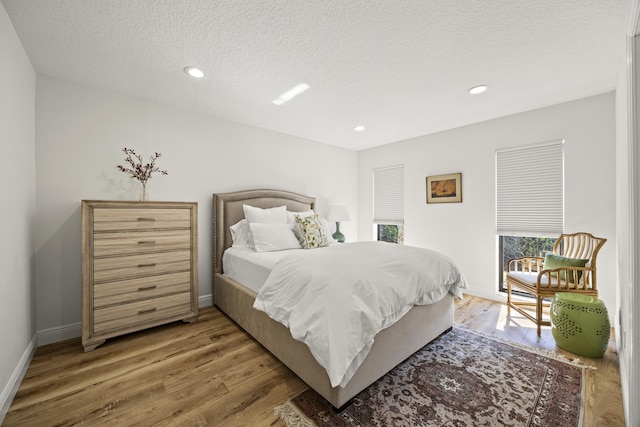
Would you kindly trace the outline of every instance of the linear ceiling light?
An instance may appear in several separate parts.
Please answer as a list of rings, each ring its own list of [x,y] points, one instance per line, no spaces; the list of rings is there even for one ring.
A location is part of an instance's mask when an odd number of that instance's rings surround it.
[[[290,100],[299,94],[307,90],[310,86],[305,83],[300,83],[286,92],[282,94],[277,98],[272,101],[275,105],[280,105]]]
[[[468,92],[471,94],[479,94],[485,92],[488,88],[488,86],[486,85],[479,85],[469,89]]]

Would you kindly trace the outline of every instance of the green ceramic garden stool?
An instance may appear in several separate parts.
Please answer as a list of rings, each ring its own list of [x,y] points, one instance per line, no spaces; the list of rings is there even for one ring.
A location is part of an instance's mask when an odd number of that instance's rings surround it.
[[[591,296],[567,292],[555,293],[550,309],[552,334],[558,346],[572,353],[586,357],[597,358],[602,357],[608,346],[610,335],[610,324],[606,307],[601,299]]]

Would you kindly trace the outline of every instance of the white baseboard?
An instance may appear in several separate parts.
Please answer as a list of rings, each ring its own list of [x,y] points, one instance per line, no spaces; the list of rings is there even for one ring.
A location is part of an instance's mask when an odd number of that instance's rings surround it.
[[[19,362],[5,387],[0,395],[0,425],[1,425],[11,405],[11,404],[34,355],[37,347],[37,335],[34,335],[28,344]]]
[[[482,288],[477,288],[472,286],[469,288],[463,290],[463,293],[469,295],[483,298],[495,301],[506,303],[506,294],[502,292],[496,291],[498,290],[492,291],[488,291]]]
[[[70,339],[82,336],[82,322],[70,324],[38,331],[32,338],[24,352],[9,381],[0,395],[0,426],[9,409],[9,408],[35,353],[36,348],[40,345],[45,345]],[[198,297],[198,306],[203,307],[212,305],[212,294]]]
[[[469,289],[465,289],[463,293],[469,295],[483,298],[499,302],[506,304],[507,300],[506,292],[497,291],[493,292],[478,288],[470,287]],[[612,311],[607,313],[611,324],[612,325],[616,325],[615,321],[614,312]],[[515,300],[526,301],[527,297],[523,297],[516,295],[511,296]]]
[[[39,345],[45,345],[66,340],[69,339],[76,338],[82,335],[82,322],[71,324],[42,330],[37,332]]]
[[[37,332],[37,341],[39,345],[45,345],[70,339],[80,337],[82,334],[82,322],[42,330]],[[212,294],[199,296],[198,303],[199,308],[213,305]]]
[[[213,301],[212,294],[206,294],[208,295],[199,296],[198,300],[198,304],[199,308],[200,308],[213,305]]]

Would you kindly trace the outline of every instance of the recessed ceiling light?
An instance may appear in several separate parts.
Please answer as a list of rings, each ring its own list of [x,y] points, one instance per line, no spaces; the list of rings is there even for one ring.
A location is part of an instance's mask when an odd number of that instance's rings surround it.
[[[305,83],[301,83],[282,94],[277,98],[272,101],[275,105],[280,105],[288,101],[296,96],[301,93],[309,89],[311,87]]]
[[[200,68],[193,66],[188,66],[184,68],[184,72],[190,76],[196,78],[200,78],[204,77],[204,73]]]
[[[488,86],[486,85],[479,85],[469,89],[468,92],[471,94],[479,94],[485,92],[488,88]]]
[[[364,131],[365,129],[365,127],[361,125],[357,125],[359,126],[354,127],[354,131],[359,132]]]

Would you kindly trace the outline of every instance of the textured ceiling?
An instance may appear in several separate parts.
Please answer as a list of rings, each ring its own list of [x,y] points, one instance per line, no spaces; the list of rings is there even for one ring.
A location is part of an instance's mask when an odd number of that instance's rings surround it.
[[[231,120],[357,150],[614,90],[624,55],[625,0],[385,0],[94,0],[1,0],[37,73],[106,89]],[[280,107],[270,101],[302,81],[312,88]],[[186,65],[199,65],[207,75],[201,80],[190,79],[182,71]],[[465,90],[478,84],[489,84],[489,91],[472,97]],[[364,133],[352,129],[359,124],[366,126]]]

